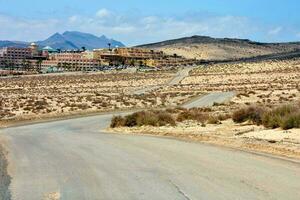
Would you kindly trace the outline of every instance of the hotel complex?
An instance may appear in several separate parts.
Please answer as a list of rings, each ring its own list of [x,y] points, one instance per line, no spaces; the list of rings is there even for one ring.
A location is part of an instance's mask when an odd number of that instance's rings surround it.
[[[28,48],[24,48],[8,47],[0,49],[0,68],[23,71],[35,71],[39,72],[44,71],[50,68],[62,71],[94,71],[102,68],[106,66],[120,66],[149,67],[157,69],[161,68],[192,65],[195,64],[196,60],[186,59],[176,55],[167,55],[160,51],[156,51],[148,49],[136,48],[126,48],[104,49],[96,49],[92,51],[82,51],[78,50],[72,51],[58,51],[48,46],[38,50],[38,46],[33,42]]]

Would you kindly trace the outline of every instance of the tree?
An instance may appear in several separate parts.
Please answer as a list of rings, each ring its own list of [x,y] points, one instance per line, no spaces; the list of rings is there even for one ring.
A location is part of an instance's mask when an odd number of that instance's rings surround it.
[[[41,68],[43,67],[41,67],[42,61],[42,59],[38,59],[36,62],[36,71],[40,73],[41,72]]]
[[[68,67],[67,63],[63,62],[62,65],[62,67],[65,71]]]
[[[86,51],[86,47],[82,46],[84,47],[81,48],[84,53]]]
[[[62,63],[58,63],[57,66],[58,70],[62,68]]]
[[[109,51],[112,51],[111,47],[111,43],[108,43]]]

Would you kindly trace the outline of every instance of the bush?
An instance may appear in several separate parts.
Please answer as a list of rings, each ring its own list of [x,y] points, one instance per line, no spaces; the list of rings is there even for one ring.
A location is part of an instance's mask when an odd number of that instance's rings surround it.
[[[202,123],[206,121],[209,117],[206,113],[202,112],[204,111],[200,109],[195,109],[197,108],[193,109],[186,110],[178,114],[177,119],[177,121],[181,122],[189,120],[194,120],[199,122],[203,122]]]
[[[221,124],[220,120],[216,117],[210,116],[207,122],[209,124]]]
[[[232,118],[234,122],[238,123],[242,123],[248,121],[250,121],[257,125],[262,125],[268,128],[274,129],[279,127],[285,130],[295,128],[300,128],[300,106],[298,105],[284,105],[279,107],[272,109],[267,110],[259,107],[255,107],[253,106],[246,108],[240,109],[233,113]]]
[[[119,116],[114,116],[111,121],[111,123],[110,127],[113,128],[120,127],[124,126],[126,121],[125,120],[123,117]]]
[[[262,123],[262,118],[265,111],[263,108],[255,106],[251,106],[249,107],[240,109],[233,113],[232,118],[234,122],[238,123],[242,123],[248,121],[249,121],[257,125],[261,125]]]
[[[160,126],[171,125],[175,127],[176,123],[173,117],[168,113],[164,111],[140,111],[142,112],[137,112],[130,115],[128,115],[124,117],[114,117],[111,122],[111,126],[112,128],[124,126],[128,127],[143,126]]]
[[[262,121],[262,123],[265,127],[270,128],[278,128],[280,127],[284,129],[299,128],[299,121],[300,111],[299,107],[291,105],[284,105],[269,111],[264,114]],[[298,126],[297,124],[298,122]]]
[[[300,128],[300,111],[299,113],[293,114],[289,116],[287,116],[283,118],[281,123],[280,126],[282,129],[286,130],[294,128]]]

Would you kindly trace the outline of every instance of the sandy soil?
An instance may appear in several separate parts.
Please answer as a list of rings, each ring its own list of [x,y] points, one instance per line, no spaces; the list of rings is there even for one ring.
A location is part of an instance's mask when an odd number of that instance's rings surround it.
[[[179,95],[172,91],[166,91],[162,93],[154,91],[140,95],[133,94],[133,92],[143,87],[159,86],[167,83],[175,74],[168,72],[134,73],[121,73],[108,73],[86,74],[75,73],[69,74],[62,74],[46,76],[33,76],[13,77],[0,79],[0,109],[0,126],[9,121],[36,120],[71,115],[92,113],[139,108],[147,108],[167,106],[175,106],[184,102],[198,94],[197,92],[190,92]]]
[[[281,104],[286,104],[300,100],[300,59],[292,59],[294,60],[278,61],[270,61],[246,63],[237,63],[217,64],[199,67],[191,72],[189,77],[187,77],[181,82],[180,89],[185,89],[191,91],[200,91],[206,93],[213,91],[235,91],[237,95],[231,102],[225,105],[220,105],[214,108],[215,110],[222,111],[229,113],[238,108],[252,104],[257,104],[272,107]]]
[[[197,141],[214,144],[232,147],[241,149],[258,151],[294,158],[300,158],[300,129],[296,129],[285,131],[279,129],[275,130],[266,130],[265,128],[258,126],[245,124],[241,125],[236,124],[231,120],[222,121],[222,124],[216,125],[207,125],[203,128],[202,124],[191,121],[180,123],[175,127],[170,126],[160,127],[136,127],[132,128],[124,127],[111,129],[107,129],[107,132],[127,134],[146,134],[170,137],[173,137],[186,140]]]
[[[186,58],[193,59],[218,60],[233,59],[245,57],[249,57],[261,55],[265,55],[274,53],[278,53],[279,51],[269,49],[265,48],[260,48],[262,49],[251,47],[250,46],[247,48],[243,47],[239,47],[235,45],[215,44],[197,44],[189,45],[183,44],[180,44],[176,45],[166,46],[162,48],[158,48],[158,50],[162,51],[167,54],[172,55],[175,53]]]

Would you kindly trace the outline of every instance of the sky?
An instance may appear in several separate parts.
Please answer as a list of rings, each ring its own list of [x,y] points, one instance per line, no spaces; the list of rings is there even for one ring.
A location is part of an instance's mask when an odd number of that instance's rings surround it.
[[[65,31],[78,31],[91,33],[99,36],[103,35],[121,41],[129,46],[160,41],[164,40],[196,35],[202,35],[216,37],[243,38],[263,42],[277,42],[300,41],[300,0],[104,0],[53,0],[49,1],[43,0],[0,0],[0,40],[36,41],[45,39],[57,32],[62,33]]]

